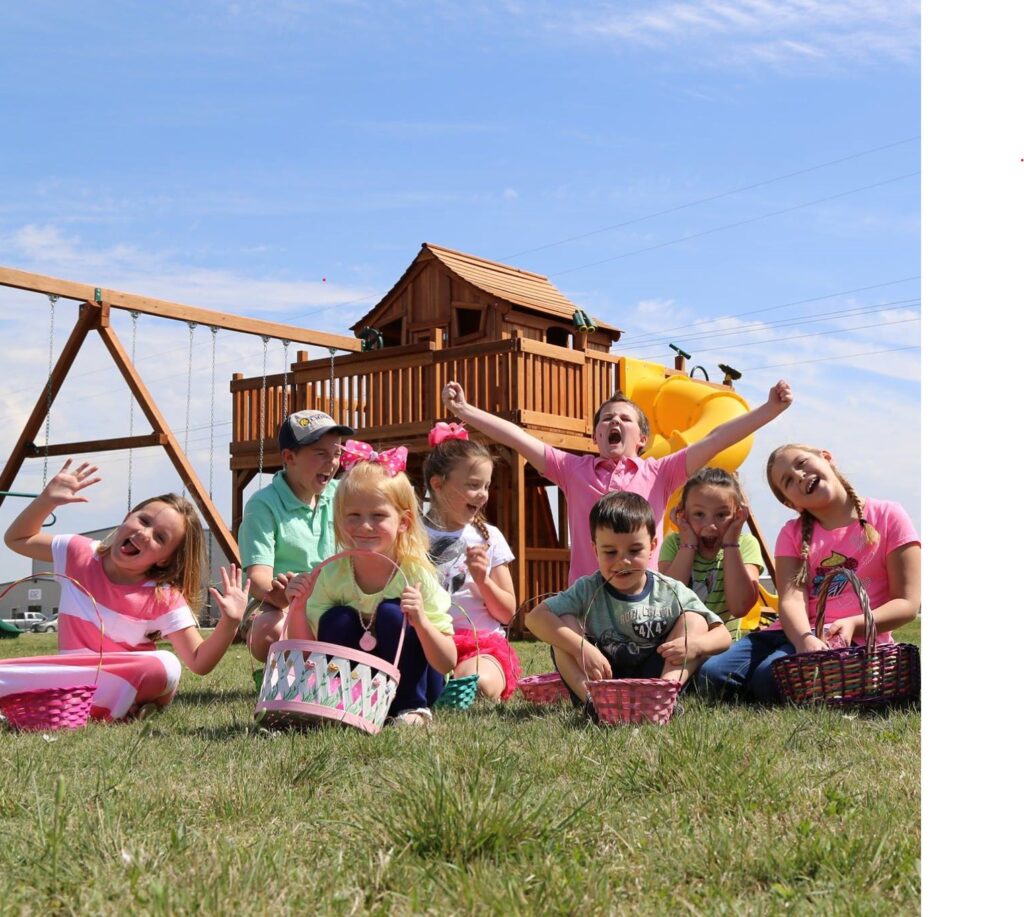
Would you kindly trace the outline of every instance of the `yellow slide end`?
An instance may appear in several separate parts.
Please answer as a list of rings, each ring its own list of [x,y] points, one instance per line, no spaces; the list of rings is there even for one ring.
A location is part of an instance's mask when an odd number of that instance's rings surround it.
[[[659,457],[701,440],[717,426],[750,411],[748,403],[734,391],[710,385],[705,382],[682,376],[665,378],[663,367],[658,364],[624,357],[619,360],[620,386],[626,397],[638,404],[644,411],[651,423],[651,439],[645,455]],[[717,454],[708,464],[735,472],[748,455],[752,446],[752,436]]]

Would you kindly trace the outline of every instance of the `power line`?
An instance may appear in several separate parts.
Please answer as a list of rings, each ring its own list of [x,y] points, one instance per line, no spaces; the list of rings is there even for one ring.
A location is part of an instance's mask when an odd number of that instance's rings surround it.
[[[759,333],[784,327],[792,327],[843,318],[884,312],[897,306],[911,307],[920,303],[920,299],[914,298],[825,313],[816,313],[809,316],[781,320],[774,322],[749,325],[744,327],[725,330],[710,331],[688,336],[682,339],[688,346],[693,344],[700,345],[711,339]],[[647,340],[638,345],[628,345],[620,349],[627,352],[638,347],[646,348],[657,341]],[[668,338],[658,339],[657,343],[666,344],[674,335]],[[644,351],[649,354],[654,351]]]
[[[838,360],[879,354],[912,350],[920,350],[920,345],[911,345],[903,347],[893,348],[850,354],[845,354],[808,360],[786,362],[744,369],[745,373],[782,367]]]
[[[649,338],[659,339],[664,335],[678,335],[698,325],[745,317],[747,316],[828,299],[920,279],[920,274],[912,276],[823,295],[789,302],[773,306],[759,308],[729,315],[698,319],[687,325],[676,326],[660,331],[636,335],[631,338],[631,344]]]
[[[915,171],[874,183],[766,213],[740,221],[715,227],[652,246],[630,251],[597,261],[588,263],[554,273],[550,276],[559,276],[592,267],[598,266],[628,257],[653,251],[686,241],[761,221],[766,219],[837,199],[864,191],[880,187],[920,175],[920,171]]]
[[[802,175],[834,165],[842,163],[920,139],[920,134],[913,137],[904,139],[815,165],[698,199],[618,223],[602,227],[562,239],[500,257],[501,261],[544,250],[631,225],[736,194],[748,191],[790,178]]]

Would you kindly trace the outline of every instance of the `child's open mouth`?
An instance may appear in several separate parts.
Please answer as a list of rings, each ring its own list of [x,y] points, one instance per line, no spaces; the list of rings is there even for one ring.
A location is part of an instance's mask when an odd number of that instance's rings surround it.
[[[316,474],[316,481],[317,485],[321,487],[325,487],[331,479],[331,475],[321,474]]]
[[[121,546],[121,553],[131,556],[139,556],[140,550],[134,545],[130,537],[124,541]]]
[[[820,482],[820,478],[816,475],[811,475],[808,480],[805,486],[805,494],[811,494],[817,487]]]
[[[708,551],[716,550],[720,545],[719,536],[715,535],[716,536],[701,536],[700,541],[702,547]]]
[[[608,437],[608,443],[611,445],[616,445],[622,442],[622,435],[621,431],[613,429],[609,432]]]

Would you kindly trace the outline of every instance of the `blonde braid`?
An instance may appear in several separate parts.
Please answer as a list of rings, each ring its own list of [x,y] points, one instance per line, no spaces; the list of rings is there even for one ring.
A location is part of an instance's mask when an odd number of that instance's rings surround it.
[[[836,475],[853,502],[866,544],[877,544],[880,540],[879,532],[866,519],[864,515],[864,506],[862,498],[857,494],[853,486],[837,469]]]
[[[801,564],[794,578],[794,585],[803,586],[807,582],[809,574],[809,561],[811,542],[815,518],[809,511],[803,510],[800,515],[802,540],[800,557]]]

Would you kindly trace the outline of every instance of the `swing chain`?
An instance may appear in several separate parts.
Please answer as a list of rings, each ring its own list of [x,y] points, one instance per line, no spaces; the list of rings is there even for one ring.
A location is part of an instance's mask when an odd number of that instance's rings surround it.
[[[258,436],[258,465],[259,487],[263,487],[264,443],[267,391],[267,367],[269,336],[262,335],[263,347],[262,382],[261,393],[259,405]]]
[[[131,366],[135,368],[136,356],[137,328],[140,312],[133,310],[129,312],[132,322],[131,349]],[[127,497],[128,513],[132,507],[133,456],[133,449],[129,448],[128,453],[128,474]],[[134,393],[129,391],[130,408],[129,413],[129,438],[133,437],[134,425],[134,410],[135,400]]]
[[[57,294],[48,294],[50,307],[49,345],[47,388],[47,409],[45,426],[44,441],[43,486],[44,490],[48,477],[48,450],[50,434],[53,393],[53,359],[55,324],[55,307],[60,298]]]
[[[210,325],[211,339],[211,370],[210,393],[210,427],[209,431],[208,488],[209,499],[212,505],[214,496],[214,404],[216,393],[215,379],[216,375],[216,349],[218,328]],[[213,565],[212,542],[213,538],[212,527],[207,526],[207,554],[211,571]]]
[[[192,379],[194,340],[195,330],[197,326],[197,322],[192,321],[187,322],[189,333],[188,358],[186,397],[185,424],[184,453],[187,459],[189,450],[191,419]],[[186,491],[183,488],[183,497]]]
[[[282,422],[289,416],[289,388],[288,384],[289,364],[288,350],[291,342],[287,340],[282,340],[283,353],[284,359],[284,369],[283,392],[284,399],[283,404],[284,409],[283,413]]]
[[[332,418],[336,420],[335,409],[335,357],[337,349],[333,347],[329,348],[330,362],[329,397],[329,412]]]

